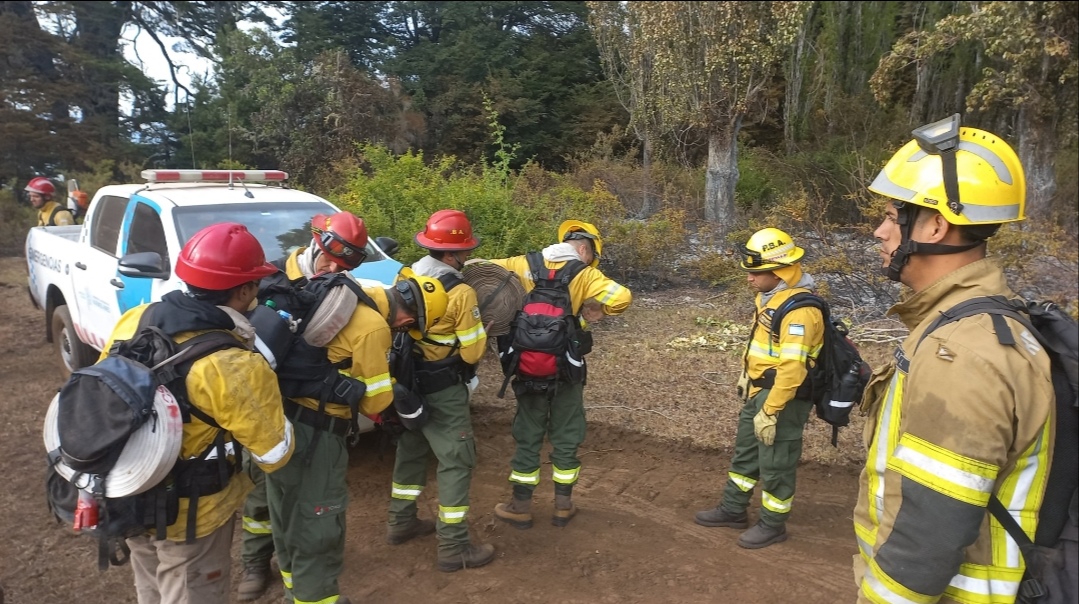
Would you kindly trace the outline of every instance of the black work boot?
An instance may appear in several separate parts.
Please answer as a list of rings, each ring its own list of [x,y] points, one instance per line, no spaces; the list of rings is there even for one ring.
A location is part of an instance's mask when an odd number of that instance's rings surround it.
[[[237,601],[249,601],[257,599],[266,591],[269,585],[271,572],[269,560],[265,562],[247,565],[243,568],[241,578],[237,586]]]
[[[759,522],[748,530],[741,534],[737,542],[738,546],[748,549],[757,549],[766,547],[773,544],[782,542],[787,539],[787,535],[784,524],[774,528],[761,522]]]
[[[495,547],[489,544],[477,545],[469,544],[463,549],[454,553],[447,553],[439,552],[438,561],[438,569],[443,572],[454,572],[463,569],[479,567],[490,563],[495,555]]]
[[[577,513],[578,509],[571,500],[572,490],[572,485],[555,484],[555,510],[552,516],[552,523],[554,526],[563,527],[567,525]]]
[[[430,520],[421,520],[417,518],[413,518],[409,524],[401,525],[389,526],[387,531],[386,542],[391,545],[400,545],[416,537],[428,535],[435,531],[435,523]]]
[[[530,489],[514,484],[512,500],[507,504],[500,503],[496,505],[494,513],[497,518],[519,529],[530,529],[533,523],[531,510],[532,500],[532,493]]]
[[[717,506],[716,508],[704,511],[697,512],[695,515],[695,522],[700,525],[708,527],[725,527],[743,529],[748,527],[748,518],[747,514],[744,510],[736,513],[728,511],[721,506]]]

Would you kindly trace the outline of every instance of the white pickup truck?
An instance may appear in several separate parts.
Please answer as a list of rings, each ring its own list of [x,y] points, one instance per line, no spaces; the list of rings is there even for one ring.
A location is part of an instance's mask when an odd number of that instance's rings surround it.
[[[288,255],[293,249],[310,244],[310,221],[313,215],[334,213],[339,209],[321,197],[282,186],[288,174],[279,171],[177,170],[146,170],[141,174],[147,183],[103,186],[91,202],[83,225],[30,228],[24,251],[28,262],[30,296],[36,307],[45,310],[46,340],[53,342],[65,373],[94,363],[120,316],[134,306],[160,299],[163,294],[182,287],[172,268],[185,242],[203,227],[220,222],[240,222],[259,239],[270,262]],[[381,237],[369,241],[366,262],[353,273],[365,285],[391,284],[402,265],[390,257],[398,247],[393,239]]]

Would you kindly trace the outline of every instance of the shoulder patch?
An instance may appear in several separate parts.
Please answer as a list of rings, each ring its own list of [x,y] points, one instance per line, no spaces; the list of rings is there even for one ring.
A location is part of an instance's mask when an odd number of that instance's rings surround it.
[[[472,310],[472,317],[476,320],[480,320],[481,316],[480,310],[479,310],[478,306],[474,306]]]
[[[1034,336],[1027,330],[1024,328],[1020,335],[1020,339],[1021,339],[1025,348],[1031,356],[1037,356],[1042,349],[1042,347]]]
[[[788,330],[789,335],[798,336],[805,336],[805,329],[803,324],[797,324],[791,323]]]

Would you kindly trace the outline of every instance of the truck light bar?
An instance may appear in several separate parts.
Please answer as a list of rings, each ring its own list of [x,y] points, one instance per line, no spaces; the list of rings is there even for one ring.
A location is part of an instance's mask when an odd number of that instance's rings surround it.
[[[281,182],[287,180],[288,176],[286,172],[278,170],[142,170],[141,177],[149,183],[179,182],[233,182],[237,181],[252,182]]]

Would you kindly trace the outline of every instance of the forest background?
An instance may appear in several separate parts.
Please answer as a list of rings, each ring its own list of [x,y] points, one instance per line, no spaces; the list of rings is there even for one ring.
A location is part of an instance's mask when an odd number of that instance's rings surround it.
[[[20,190],[33,175],[78,181],[85,191],[113,182],[135,182],[145,168],[277,168],[289,171],[292,186],[314,192],[363,217],[372,233],[397,238],[404,263],[420,256],[412,237],[432,211],[450,206],[466,211],[483,241],[477,257],[503,257],[552,243],[558,222],[569,217],[596,222],[606,237],[602,269],[640,289],[692,284],[741,287],[733,249],[763,225],[784,227],[806,248],[808,269],[828,284],[833,300],[861,319],[879,317],[898,294],[897,286],[880,278],[872,232],[882,209],[864,188],[915,127],[960,112],[964,124],[1000,134],[1018,151],[1027,173],[1029,221],[1003,230],[990,244],[1023,294],[1058,299],[1077,313],[1077,232],[1079,228],[1079,3],[1059,2],[2,2],[0,10],[0,254],[19,254],[33,218]],[[122,51],[133,36],[148,36],[167,60],[167,73],[143,73]],[[214,67],[207,75],[186,79],[181,50],[196,54]]]

